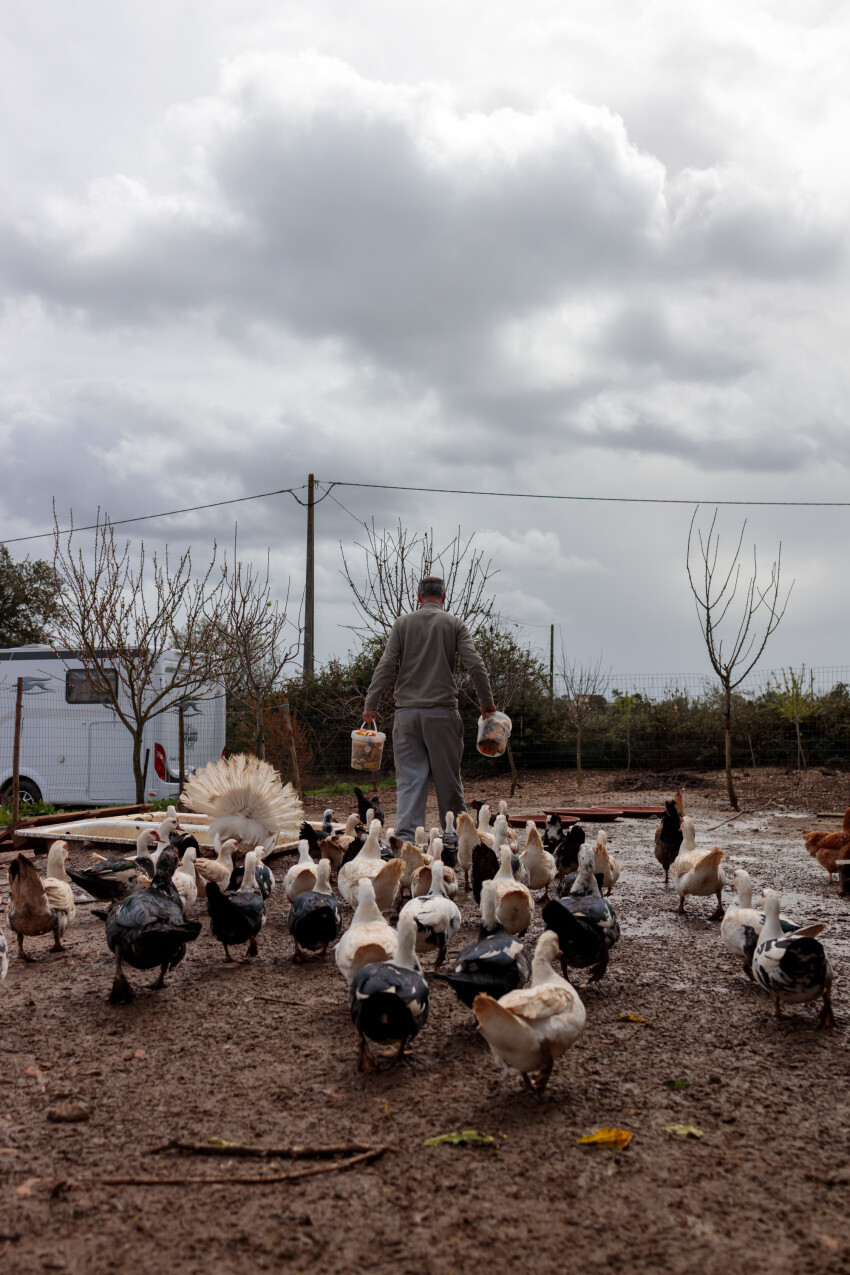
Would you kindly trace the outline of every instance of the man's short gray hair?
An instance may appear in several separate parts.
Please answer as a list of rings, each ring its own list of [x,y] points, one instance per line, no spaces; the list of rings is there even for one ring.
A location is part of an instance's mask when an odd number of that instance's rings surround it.
[[[446,594],[446,587],[443,579],[435,576],[429,576],[422,579],[420,582],[418,591],[421,598],[444,598]]]

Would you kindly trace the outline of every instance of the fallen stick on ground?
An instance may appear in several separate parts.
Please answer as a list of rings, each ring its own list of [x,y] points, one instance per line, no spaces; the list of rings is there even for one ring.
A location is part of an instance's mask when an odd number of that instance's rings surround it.
[[[340,1002],[325,1000],[317,1000],[309,1002],[255,993],[253,998],[272,1003],[309,1009],[319,1006],[320,1007],[339,1008]]]
[[[281,1183],[344,1170],[372,1161],[383,1155],[387,1148],[382,1146],[344,1160],[288,1173],[239,1177],[231,1175],[209,1177],[194,1175],[160,1178],[147,1176],[106,1178],[98,1177],[69,1179],[64,1185],[68,1187],[107,1186],[152,1186],[215,1185],[257,1185]]]
[[[186,1143],[174,1138],[167,1143],[150,1149],[147,1154],[154,1155],[172,1151],[184,1154],[232,1157],[307,1159],[312,1158],[328,1158],[338,1155],[349,1155],[385,1151],[387,1147],[359,1143],[318,1146],[314,1147],[302,1146],[261,1147],[224,1143],[206,1143],[202,1144]]]
[[[707,832],[711,832],[732,822],[739,818],[743,815],[753,813],[748,811],[739,811],[737,814],[726,820],[705,830]]]

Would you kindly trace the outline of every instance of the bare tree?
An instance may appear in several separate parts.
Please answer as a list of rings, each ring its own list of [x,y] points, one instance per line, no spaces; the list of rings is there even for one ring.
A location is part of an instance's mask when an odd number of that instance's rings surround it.
[[[280,689],[284,668],[297,658],[301,649],[302,629],[300,611],[295,622],[289,616],[289,584],[282,602],[274,597],[270,583],[268,551],[264,571],[257,570],[252,564],[240,561],[237,556],[237,540],[234,536],[233,563],[229,566],[226,559],[222,567],[220,595],[213,599],[209,622],[224,662],[225,676],[229,693],[246,707],[254,719],[254,750],[258,758],[265,759],[266,716],[273,693]],[[300,779],[288,703],[285,696],[282,702],[286,728],[290,739],[296,786],[300,791]]]
[[[142,763],[143,732],[148,721],[202,692],[221,673],[220,659],[212,641],[208,619],[218,604],[220,585],[210,585],[216,555],[215,546],[208,566],[195,578],[189,549],[173,563],[168,553],[147,555],[143,541],[135,553],[129,540],[122,545],[116,542],[114,529],[107,516],[98,517],[93,546],[88,554],[74,542],[73,516],[69,533],[60,532],[54,505],[54,570],[62,588],[53,627],[57,642],[84,665],[92,691],[110,706],[132,737],[132,761],[137,803],[144,800],[145,776]],[[173,652],[173,660],[163,663],[164,653]]]
[[[473,548],[474,534],[464,540],[460,530],[442,549],[435,549],[433,528],[424,533],[411,532],[399,522],[396,532],[378,533],[373,522],[371,527],[366,526],[366,542],[357,545],[365,557],[362,573],[353,571],[342,545],[343,575],[352,592],[361,623],[350,627],[365,634],[385,638],[399,616],[416,609],[418,584],[426,575],[440,575],[446,582],[446,609],[464,621],[474,636],[492,620],[494,601],[488,594],[487,585],[495,572],[489,559],[485,561],[484,551]]]
[[[688,535],[686,563],[688,578],[711,664],[721,683],[724,703],[725,761],[727,791],[730,805],[735,810],[739,809],[732,773],[732,693],[754,668],[784,615],[793,584],[780,604],[781,543],[767,583],[763,588],[758,582],[757,549],[753,545],[753,573],[747,582],[737,628],[731,622],[728,641],[721,632],[741,584],[741,552],[746,524],[745,520],[727,571],[717,570],[721,536],[715,530],[717,515],[716,508],[706,535],[698,529],[699,554],[697,580],[691,565],[694,525],[699,509],[698,505],[692,517]]]
[[[594,664],[584,665],[569,661],[562,644],[558,671],[564,687],[563,702],[567,719],[576,731],[576,768],[577,784],[580,788],[583,782],[582,765],[582,743],[585,727],[598,710],[600,697],[604,697],[610,682],[611,669],[603,669],[601,655]]]
[[[807,680],[805,663],[798,674],[793,668],[781,669],[782,685],[777,678],[773,691],[780,716],[794,724],[797,745],[798,779],[799,784],[802,770],[808,766],[804,752],[801,727],[802,722],[817,712],[819,707],[815,693],[814,674],[810,672]]]

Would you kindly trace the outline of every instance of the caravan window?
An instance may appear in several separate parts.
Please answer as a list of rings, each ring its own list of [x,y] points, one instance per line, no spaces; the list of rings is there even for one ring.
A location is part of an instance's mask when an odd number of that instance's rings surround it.
[[[66,671],[65,702],[73,704],[91,704],[95,703],[106,704],[111,702],[106,690],[100,689],[97,676],[84,669]],[[117,672],[113,669],[104,670],[116,694],[117,694]]]

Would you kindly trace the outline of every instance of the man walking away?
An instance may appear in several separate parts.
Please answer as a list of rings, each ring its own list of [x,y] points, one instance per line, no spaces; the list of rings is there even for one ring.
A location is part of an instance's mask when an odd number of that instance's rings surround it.
[[[454,676],[455,656],[459,656],[471,675],[484,717],[496,711],[485,665],[464,622],[444,610],[446,591],[443,579],[429,576],[421,580],[418,593],[419,610],[397,618],[369,687],[365,701],[364,722],[374,722],[377,705],[398,664],[399,668],[394,697],[396,702],[393,743],[397,783],[396,834],[412,842],[416,827],[425,824],[426,803],[431,777],[434,782],[442,826],[449,809],[456,815],[466,810],[460,767],[463,748],[463,727],[458,708],[458,693]]]

